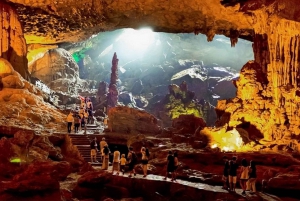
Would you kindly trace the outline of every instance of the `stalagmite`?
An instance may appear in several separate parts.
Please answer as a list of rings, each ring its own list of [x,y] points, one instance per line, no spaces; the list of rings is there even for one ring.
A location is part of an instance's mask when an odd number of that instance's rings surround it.
[[[117,104],[119,92],[117,87],[118,73],[118,59],[116,54],[115,52],[112,60],[111,77],[109,86],[109,90],[107,100],[107,108],[109,111],[109,108],[115,107]]]

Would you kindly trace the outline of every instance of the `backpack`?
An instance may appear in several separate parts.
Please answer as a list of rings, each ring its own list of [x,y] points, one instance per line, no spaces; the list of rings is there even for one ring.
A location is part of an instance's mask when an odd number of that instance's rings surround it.
[[[103,151],[105,155],[108,155],[110,150],[109,149],[107,146],[105,146]]]
[[[81,120],[80,116],[76,116],[75,121],[75,123],[79,124],[78,123],[80,124]]]

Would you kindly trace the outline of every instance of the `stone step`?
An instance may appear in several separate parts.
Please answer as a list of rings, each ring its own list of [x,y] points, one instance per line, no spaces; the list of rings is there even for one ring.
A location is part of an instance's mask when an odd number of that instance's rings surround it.
[[[91,162],[90,151],[90,138],[88,135],[76,134],[69,134],[69,136],[72,140],[73,145],[75,145],[80,153],[80,154],[85,161],[87,162]],[[100,163],[101,159],[100,155],[98,152],[96,158]],[[100,166],[103,164],[99,163],[90,163],[94,166]]]
[[[103,128],[95,124],[87,124],[86,127],[89,128]]]
[[[74,142],[72,139],[72,143],[75,145],[80,145],[78,146],[83,145],[90,145],[90,141],[81,141],[83,140],[77,141],[75,140]]]

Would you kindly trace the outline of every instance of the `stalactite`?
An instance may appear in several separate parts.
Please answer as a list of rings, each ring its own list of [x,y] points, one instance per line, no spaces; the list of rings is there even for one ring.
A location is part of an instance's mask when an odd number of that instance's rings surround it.
[[[29,80],[28,66],[28,62],[26,57],[27,51],[26,43],[23,34],[22,28],[20,23],[17,17],[18,17],[15,11],[7,4],[1,1],[0,4],[0,57],[5,59],[9,61],[17,72],[19,72],[24,78]]]
[[[240,31],[231,29],[230,31],[230,35],[231,47],[235,47],[235,44],[238,42],[239,32]]]

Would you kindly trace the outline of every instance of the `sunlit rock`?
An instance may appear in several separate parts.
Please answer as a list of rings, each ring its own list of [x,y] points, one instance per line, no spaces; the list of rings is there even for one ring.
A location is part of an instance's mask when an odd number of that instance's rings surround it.
[[[0,9],[1,10],[0,17],[0,57],[10,62],[15,70],[21,74],[25,79],[29,79],[29,75],[27,66],[28,66],[26,57],[27,51],[26,42],[24,38],[23,31],[21,24],[18,19],[18,16],[15,10],[9,5],[4,2],[0,2]],[[7,67],[3,66],[2,61],[0,63],[0,76],[2,69],[7,70]]]
[[[205,135],[208,140],[208,146],[213,149],[218,148],[222,151],[240,151],[249,149],[249,147],[245,146],[248,142],[250,142],[248,135],[248,133],[241,129],[239,129],[239,130],[235,128],[227,131],[226,127],[212,128],[206,127],[202,130],[201,130],[199,134],[195,135],[198,136]]]
[[[160,131],[160,127],[158,126],[158,122],[156,118],[152,115],[144,111],[132,108],[126,107],[117,106],[110,109],[108,113],[108,117],[109,119],[108,124],[108,128],[110,131],[117,132],[132,134],[136,134],[140,133],[142,134],[146,133],[151,134],[158,134]]]
[[[64,115],[55,108],[48,103],[44,102],[44,93],[28,82],[17,72],[14,70],[12,74],[7,76],[2,79],[4,89],[0,93],[0,101],[2,118],[0,119],[0,123],[4,125],[12,125],[17,126],[28,127],[37,129],[41,129],[47,125],[50,127],[60,129],[63,127]]]
[[[36,77],[43,81],[43,82],[49,86],[54,89],[59,86],[52,86],[54,83],[51,85],[51,82],[56,80],[68,78],[71,82],[76,83],[79,78],[79,70],[78,66],[75,62],[70,53],[63,49],[59,48],[57,49],[49,50],[43,57],[32,63],[29,67],[29,72],[30,72],[32,76]],[[68,91],[68,87],[67,89],[59,88],[61,92],[62,91]],[[62,82],[61,85],[63,84]],[[69,86],[64,86],[67,87]]]
[[[8,76],[6,75],[11,75],[14,71],[13,67],[11,65],[6,59],[0,58],[0,75],[2,78]]]

